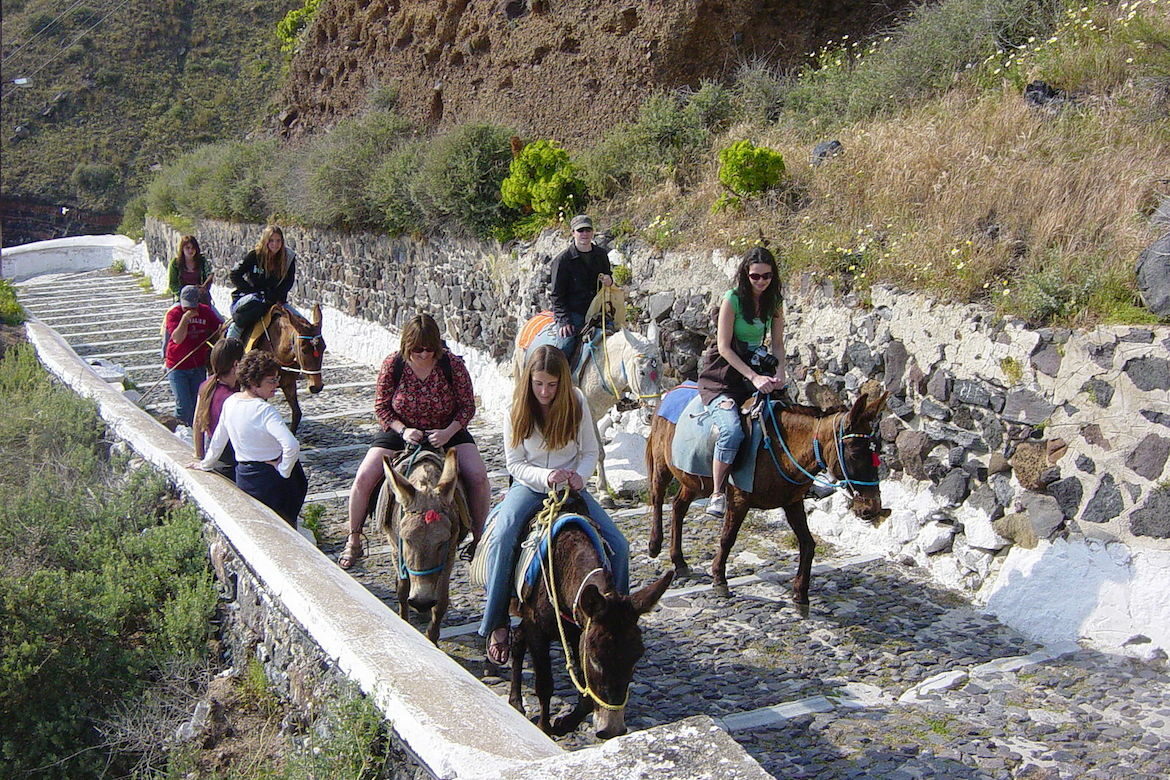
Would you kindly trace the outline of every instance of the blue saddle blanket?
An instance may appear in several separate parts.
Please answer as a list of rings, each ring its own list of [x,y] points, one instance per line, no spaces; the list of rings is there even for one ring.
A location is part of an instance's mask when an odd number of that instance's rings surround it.
[[[677,417],[676,427],[672,443],[671,461],[675,467],[687,473],[707,477],[712,476],[712,463],[718,430],[713,423],[712,415],[707,412],[700,396],[696,392]],[[753,490],[756,457],[762,437],[762,430],[757,420],[750,420],[749,431],[740,445],[730,476],[732,484],[749,494]]]
[[[581,343],[574,365],[570,367],[575,381],[579,381],[585,362],[596,352],[601,352],[602,331],[598,328],[594,328],[590,341]],[[560,327],[555,320],[535,334],[532,341],[525,350],[524,358],[525,363],[536,348],[546,345],[557,346],[561,339],[559,331]],[[611,328],[606,335],[612,335],[615,331]]]
[[[547,559],[548,534],[534,526],[522,546],[519,560],[524,566],[523,588],[531,588],[540,576],[542,563]],[[600,535],[588,517],[578,514],[568,513],[560,516],[552,523],[552,539],[566,526],[574,525],[584,531],[592,543],[606,571],[610,571],[609,555]],[[517,592],[523,598],[522,590],[518,582]]]
[[[689,381],[677,386],[666,394],[662,399],[656,411],[657,415],[662,417],[673,423],[677,424],[680,416],[688,403],[700,393],[697,383]]]

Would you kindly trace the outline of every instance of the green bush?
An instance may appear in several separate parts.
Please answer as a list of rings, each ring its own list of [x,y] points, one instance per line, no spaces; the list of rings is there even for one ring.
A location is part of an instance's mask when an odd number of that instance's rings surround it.
[[[24,322],[24,311],[17,301],[15,288],[8,280],[0,279],[0,323],[7,325],[18,325]]]
[[[742,64],[737,70],[731,90],[731,104],[734,116],[741,121],[756,125],[766,125],[772,123],[780,116],[787,87],[785,77],[772,65],[762,58]]]
[[[210,616],[217,599],[208,572],[200,519],[190,507],[162,512],[167,485],[157,473],[145,468],[128,471],[126,462],[110,462],[102,439],[104,430],[93,404],[52,383],[28,346],[10,347],[0,364],[0,493],[0,623],[5,628],[0,645],[0,761],[12,775],[46,777],[123,776],[137,759],[106,747],[97,728],[134,700],[171,661],[190,660],[205,653]]]
[[[137,241],[141,240],[144,236],[145,230],[145,220],[147,212],[147,200],[144,193],[133,197],[126,204],[123,209],[122,219],[117,229],[118,233],[129,237]]]
[[[381,218],[381,223],[390,235],[421,233],[424,228],[423,213],[413,194],[427,143],[421,139],[402,143],[382,159],[372,176],[367,188],[368,197]]]
[[[211,144],[199,147],[168,165],[151,182],[145,195],[147,213],[161,218],[174,213],[196,218],[215,218],[246,221],[264,221],[272,211],[281,177],[273,172],[279,163],[279,144],[275,141]]]
[[[281,50],[288,53],[294,49],[300,36],[313,20],[322,0],[305,0],[304,6],[297,9],[290,10],[281,21],[277,23],[275,32],[276,36],[281,42]]]
[[[729,205],[738,205],[743,198],[755,196],[774,188],[780,183],[785,173],[784,159],[780,153],[767,147],[758,147],[748,140],[740,140],[719,151],[718,156],[720,163],[718,175],[720,181],[731,194],[722,196],[716,204],[717,209]]]
[[[414,196],[424,217],[427,232],[489,236],[493,230],[513,223],[520,214],[501,202],[500,187],[508,173],[511,156],[510,139],[514,133],[510,129],[484,124],[461,125],[427,145],[418,175]]]
[[[97,209],[107,209],[117,202],[121,187],[121,178],[119,169],[111,164],[92,162],[80,162],[75,165],[70,176],[70,181],[82,206]]]
[[[537,227],[583,212],[586,203],[584,182],[580,179],[567,152],[554,141],[540,140],[526,145],[517,157],[511,161],[508,176],[500,186],[504,204],[532,217]]]
[[[410,124],[392,113],[374,111],[338,122],[331,131],[315,139],[304,162],[307,174],[306,197],[297,214],[310,224],[328,227],[365,227],[379,224],[382,219],[377,204],[370,196],[370,177],[383,158],[392,151],[410,131]]]

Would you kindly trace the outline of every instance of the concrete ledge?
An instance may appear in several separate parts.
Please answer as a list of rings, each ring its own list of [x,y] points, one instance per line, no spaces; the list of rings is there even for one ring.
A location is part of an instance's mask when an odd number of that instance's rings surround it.
[[[187,468],[193,457],[187,446],[105,381],[52,330],[34,318],[25,329],[43,364],[74,391],[95,401],[108,427],[146,460],[167,474],[186,496],[195,502],[256,576],[335,664],[369,696],[386,716],[400,742],[431,776],[442,778],[573,778],[620,778],[682,780],[717,777],[732,780],[770,777],[729,735],[704,715],[625,736],[600,745],[569,754],[356,582],[269,509],[215,475]]]
[[[119,260],[128,265],[145,252],[145,245],[137,243],[123,235],[101,235],[97,236],[81,236],[41,241],[3,249],[0,253],[0,264],[4,278],[17,282],[37,276],[52,273],[73,273],[107,268]]]

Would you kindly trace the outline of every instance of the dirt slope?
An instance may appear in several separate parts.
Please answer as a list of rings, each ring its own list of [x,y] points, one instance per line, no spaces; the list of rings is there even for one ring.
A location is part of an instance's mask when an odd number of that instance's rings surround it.
[[[293,137],[324,127],[360,109],[377,86],[397,87],[399,110],[418,124],[433,128],[471,121],[490,121],[512,127],[522,133],[552,137],[571,143],[596,140],[610,124],[632,117],[638,105],[656,88],[673,88],[731,75],[739,64],[761,58],[785,67],[795,65],[824,42],[848,34],[855,37],[889,24],[894,13],[910,4],[903,0],[576,0],[327,0],[308,32],[304,48],[294,57],[281,101],[287,108],[278,119],[278,130]]]

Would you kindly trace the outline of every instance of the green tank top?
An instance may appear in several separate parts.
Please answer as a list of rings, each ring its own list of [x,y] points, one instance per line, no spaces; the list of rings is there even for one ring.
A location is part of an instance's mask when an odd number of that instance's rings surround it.
[[[762,344],[770,326],[771,317],[766,321],[758,319],[748,321],[743,317],[740,300],[735,290],[728,290],[725,294],[724,299],[730,302],[735,312],[735,316],[733,332],[734,338],[742,341],[753,348]]]

